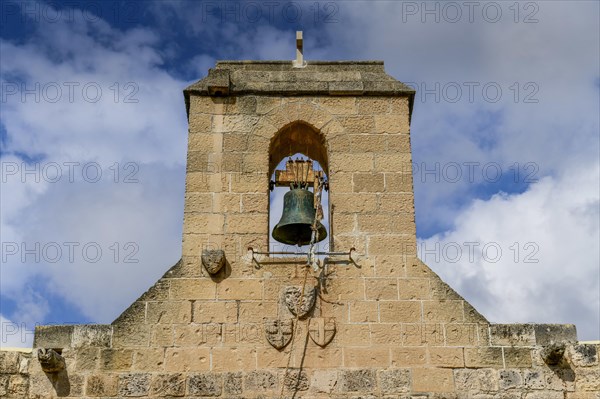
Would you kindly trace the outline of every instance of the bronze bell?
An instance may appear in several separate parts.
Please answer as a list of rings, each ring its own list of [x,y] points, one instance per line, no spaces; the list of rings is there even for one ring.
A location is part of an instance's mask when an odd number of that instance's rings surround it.
[[[284,206],[281,219],[272,231],[272,237],[279,242],[298,246],[310,244],[312,233],[312,226],[315,218],[314,197],[313,193],[306,189],[302,188],[294,188],[285,194],[284,199]],[[315,242],[319,242],[323,240],[328,236],[325,227],[319,222],[317,222],[317,234]]]

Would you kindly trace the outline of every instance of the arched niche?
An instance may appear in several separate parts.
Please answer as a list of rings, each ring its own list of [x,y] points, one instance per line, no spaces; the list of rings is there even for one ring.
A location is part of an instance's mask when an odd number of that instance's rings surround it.
[[[270,141],[269,150],[269,178],[274,179],[274,173],[277,166],[285,166],[284,160],[289,157],[296,159],[297,155],[302,155],[318,163],[315,170],[322,169],[328,179],[329,169],[328,152],[325,138],[320,131],[304,121],[298,120],[287,125],[280,129]],[[272,231],[281,216],[283,196],[290,188],[279,187],[269,192],[269,249],[276,251],[297,250],[276,242],[271,236]],[[326,240],[316,245],[319,250],[329,250],[332,240],[330,225],[329,200],[329,193],[324,191],[322,195],[322,203],[324,215],[322,222],[326,229],[328,236]],[[308,250],[308,246],[300,248],[303,252]],[[311,185],[308,190],[313,190]]]
[[[301,153],[319,163],[327,175],[329,175],[327,150],[326,142],[322,134],[316,129],[308,123],[301,121],[295,121],[285,126],[271,139],[269,147],[269,176],[271,176],[279,162],[285,158],[297,153]]]

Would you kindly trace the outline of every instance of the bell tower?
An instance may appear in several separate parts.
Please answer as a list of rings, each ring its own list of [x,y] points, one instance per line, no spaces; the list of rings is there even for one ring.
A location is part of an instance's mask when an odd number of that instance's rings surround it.
[[[201,80],[184,90],[189,129],[182,258],[110,325],[37,326],[34,344],[37,360],[14,352],[0,356],[0,396],[9,388],[9,397],[171,397],[316,398],[397,397],[432,398],[483,397],[590,398],[599,389],[598,344],[578,344],[574,325],[491,324],[417,258],[409,130],[414,91],[385,73],[383,61],[337,62],[305,61],[301,35],[297,35],[296,61],[221,61]],[[277,252],[269,247],[270,236],[291,247]],[[269,195],[276,187],[290,189],[282,198]],[[270,229],[269,214],[278,211],[279,222]],[[304,159],[288,159],[299,152]],[[327,243],[322,249],[310,244]]]
[[[206,78],[184,90],[189,121],[189,141],[183,243],[183,263],[191,266],[199,264],[202,250],[219,249],[224,251],[233,276],[246,273],[242,261],[249,247],[265,252],[268,247],[269,227],[269,183],[278,163],[288,155],[299,152],[322,165],[329,189],[330,249],[337,252],[355,249],[355,253],[373,262],[377,257],[398,256],[394,273],[403,268],[407,256],[415,256],[416,245],[411,170],[409,123],[414,91],[386,74],[382,62],[309,62],[298,60],[293,62],[235,61],[218,62]]]

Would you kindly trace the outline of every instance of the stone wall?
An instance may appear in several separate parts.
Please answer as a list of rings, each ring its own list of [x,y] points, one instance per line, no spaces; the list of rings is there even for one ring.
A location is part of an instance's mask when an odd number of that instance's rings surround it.
[[[249,362],[246,355],[235,357],[221,367],[211,368],[212,349],[204,355],[193,348],[181,346],[157,348],[121,348],[110,345],[116,330],[114,326],[56,326],[41,328],[35,346],[67,346],[62,352],[67,367],[65,371],[56,374],[43,372],[37,360],[27,353],[0,352],[0,398],[111,397],[190,397],[253,398],[278,397],[283,388],[283,397],[312,398],[344,398],[373,397],[413,399],[431,398],[526,399],[598,399],[600,395],[600,367],[598,361],[599,344],[585,344],[574,342],[574,328],[570,326],[524,324],[520,325],[493,325],[479,331],[487,334],[487,346],[453,346],[441,343],[405,346],[389,344],[386,356],[375,349],[372,354],[363,354],[365,363],[347,363],[345,351],[339,358],[327,351],[316,354],[313,346],[299,342],[296,355],[305,353],[306,359],[301,368],[296,363],[287,373],[277,356],[268,356],[268,351],[258,344]],[[544,347],[557,342],[566,342],[564,357],[555,365],[547,365],[543,359]],[[262,357],[268,364],[256,363],[263,350],[267,356]],[[177,362],[170,361],[169,353],[178,352]],[[387,357],[387,367],[378,358]],[[223,341],[227,333],[221,330],[220,336]],[[377,364],[370,363],[377,356]]]
[[[304,69],[291,69],[291,63],[241,62],[219,64],[205,79],[185,90],[189,129],[182,259],[110,325],[45,326],[36,328],[34,353],[43,348],[44,363],[19,354],[2,354],[0,388],[9,396],[35,398],[80,397],[358,398],[599,399],[598,345],[578,344],[574,325],[492,325],[417,258],[409,129],[413,92],[384,73],[383,63],[311,63]],[[330,249],[343,252],[354,248],[351,255],[334,255],[323,260],[318,268],[307,267],[306,260],[253,255],[248,249],[267,251],[269,233],[269,177],[282,154],[302,152],[307,141],[330,179]]]

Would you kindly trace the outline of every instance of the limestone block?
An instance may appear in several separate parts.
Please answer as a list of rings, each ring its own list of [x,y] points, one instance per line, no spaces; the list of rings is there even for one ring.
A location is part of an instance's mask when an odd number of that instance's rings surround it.
[[[225,230],[227,234],[250,234],[266,230],[268,221],[268,215],[265,208],[261,214],[251,214],[245,213],[238,215],[231,214],[226,216]]]
[[[431,346],[433,347],[429,347],[429,364],[433,366],[440,367],[450,367],[455,368],[464,367],[464,357],[462,348],[442,347],[435,347]]]
[[[444,325],[446,344],[449,346],[475,346],[479,345],[478,332],[479,327],[477,324],[469,323],[449,323]]]
[[[375,123],[375,131],[378,133],[400,133],[409,134],[409,129],[408,118],[396,115],[391,114],[387,115],[374,115]]]
[[[151,349],[142,349],[134,351],[133,364],[133,370],[138,371],[162,371],[164,367],[165,357],[165,352],[164,348],[153,348]]]
[[[239,372],[232,372],[223,374],[223,390],[226,395],[238,395],[243,392],[242,381],[243,373]]]
[[[211,323],[203,323],[199,325],[195,324],[191,325],[179,325],[174,327],[174,342],[175,346],[192,347],[207,344],[213,345],[222,342],[222,328],[221,324]]]
[[[411,278],[398,278],[399,295],[399,299],[404,300],[416,300],[429,299],[430,295],[429,279]]]
[[[151,334],[150,326],[146,325],[128,324],[118,324],[113,326],[113,336],[112,347],[115,348],[147,347],[149,345]]]
[[[133,351],[128,349],[102,349],[100,355],[100,369],[107,371],[121,371],[130,369],[133,363]]]
[[[18,373],[19,367],[19,352],[5,351],[0,351],[0,374],[14,374]]]
[[[341,389],[342,392],[352,392],[371,393],[377,390],[377,378],[376,374],[373,370],[365,369],[360,369],[356,370],[341,370],[339,374]]]
[[[399,324],[376,324],[374,323],[370,325],[371,333],[371,343],[374,345],[384,345],[388,346],[390,345],[397,346],[402,345],[403,337],[402,330],[402,326]]]
[[[341,367],[343,360],[343,356],[342,349],[336,347],[331,344],[324,348],[318,348],[315,343],[312,347],[314,349],[307,351],[304,357],[303,366],[304,367],[312,369],[337,369]],[[296,354],[296,367],[299,366],[301,358],[301,354]]]
[[[361,347],[347,348],[349,347],[343,349],[344,359],[344,366],[352,368],[358,367],[381,368],[387,368],[390,364],[390,360],[389,349],[386,347]]]
[[[369,324],[341,324],[336,326],[337,330],[336,335],[333,341],[345,347],[348,346],[361,346],[370,345],[371,340]]]
[[[341,193],[349,193],[353,192],[353,188],[352,179],[353,173],[349,172],[337,172],[331,171],[329,178],[329,183],[332,192]]]
[[[361,301],[359,302],[351,302],[349,305],[349,321],[353,323],[378,322],[378,303],[375,301]]]
[[[320,106],[322,107],[330,113],[336,115],[340,115],[357,114],[356,99],[357,98],[350,96],[347,97],[321,97],[317,100]]]
[[[188,388],[188,394],[195,396],[220,396],[222,392],[222,376],[214,373],[198,373],[196,374],[192,374],[188,376],[187,384]]]
[[[389,97],[362,97],[357,99],[358,113],[361,114],[371,115],[374,114],[386,114],[390,112],[391,102]]]
[[[8,380],[8,384],[6,389],[7,397],[10,398],[25,398],[27,394],[29,386],[29,379],[27,376],[19,375],[11,375]],[[60,390],[62,394],[63,390]]]
[[[33,347],[36,348],[63,348],[70,347],[72,342],[72,335],[74,327],[73,325],[51,325],[47,326],[36,326]]]
[[[182,373],[170,373],[166,374],[153,374],[150,387],[150,395],[160,397],[165,397],[174,396],[179,397],[185,395],[186,381],[185,375]]]
[[[131,397],[136,397],[148,395],[150,387],[151,375],[146,373],[130,373],[128,374],[123,374],[119,375],[119,386],[118,393],[120,396]]]
[[[342,172],[374,172],[374,157],[372,153],[354,153],[332,152],[330,155],[330,169]]]
[[[427,355],[425,347],[391,347],[391,366],[394,367],[422,366],[427,363]]]
[[[191,322],[191,303],[188,301],[164,301],[160,302],[148,302],[146,320],[147,324],[166,324],[181,323],[185,324]]]
[[[429,301],[423,301],[423,317],[426,322],[438,322],[455,323],[464,321],[464,316],[463,305],[464,301],[446,300],[436,301],[438,300],[431,300]]]
[[[569,324],[535,324],[534,328],[537,345],[545,346],[554,343],[562,343],[577,342],[576,326]]]
[[[188,122],[189,126],[189,131],[191,134],[202,133],[207,133],[211,132],[212,128],[212,115],[203,113],[193,113],[195,114],[190,114]]]
[[[534,324],[490,324],[491,341],[492,345],[505,346],[531,346],[535,345],[535,341]]]
[[[99,367],[100,351],[98,348],[91,348],[83,347],[76,350],[76,356],[75,369],[80,372],[83,371],[89,371],[97,369]]]
[[[567,348],[567,355],[571,362],[576,366],[580,367],[584,367],[593,366],[598,364],[598,350],[596,345],[592,344],[578,344],[576,345],[569,345]]]
[[[409,369],[392,369],[390,370],[381,370],[379,373],[380,388],[382,393],[386,394],[403,393],[411,391],[411,375]]]
[[[365,194],[366,193],[348,194],[336,193],[332,192],[330,199],[334,207],[334,218],[336,213],[357,213],[361,214],[366,213],[374,213],[377,209],[377,195],[373,193]]]
[[[410,152],[396,152],[392,154],[386,154],[376,153],[374,157],[374,170],[377,172],[386,172],[405,173],[410,170],[412,164],[412,160]]]
[[[353,191],[358,193],[361,192],[383,192],[385,184],[384,183],[384,175],[381,173],[353,173]]]
[[[210,300],[216,298],[216,290],[215,283],[209,279],[202,278],[200,279],[171,279],[170,296],[171,300]],[[158,311],[160,306],[157,304],[166,303],[164,302],[148,302],[148,315],[152,312]],[[183,307],[182,312],[185,312],[185,309],[189,303],[183,302],[178,304]],[[165,305],[163,306],[176,306],[174,305]]]
[[[527,368],[532,366],[532,350],[528,348],[522,348],[506,347],[503,348],[504,356],[504,366],[507,368]]]
[[[373,116],[369,115],[352,116],[338,117],[337,119],[343,127],[347,133],[352,134],[366,134],[373,133],[374,131],[375,124]],[[362,151],[368,151],[372,152],[377,151],[381,151],[385,150],[385,140],[383,147],[371,147],[373,146],[354,148],[357,153],[359,149]],[[372,142],[367,144],[373,144]]]
[[[252,370],[256,369],[256,348],[234,347],[221,347],[212,349],[212,371],[227,371],[248,370]]]
[[[112,326],[108,325],[76,325],[73,330],[72,341],[72,346],[75,347],[87,346],[100,347],[108,347],[110,344],[112,336]]]
[[[312,389],[318,393],[323,393],[329,395],[333,393],[336,388],[338,384],[338,372],[335,370],[316,370],[312,373],[310,385]]]
[[[165,354],[165,371],[170,372],[188,372],[209,370],[210,366],[210,352],[208,348],[188,347],[184,348],[167,348]]]
[[[421,301],[393,301],[387,302],[380,302],[380,321],[383,323],[395,323],[399,322],[404,323],[410,323],[419,322],[422,320],[421,315]]]
[[[86,379],[86,389],[85,391],[87,396],[104,396],[108,397],[112,396],[116,396],[118,391],[118,377],[114,374],[105,374],[96,374],[88,375]]]
[[[245,373],[244,380],[244,387],[246,391],[255,391],[259,392],[268,391],[273,391],[277,390],[279,386],[278,382],[278,378],[276,374],[269,371],[260,370],[262,371],[252,371]]]
[[[237,321],[238,306],[236,302],[220,302],[196,301],[193,306],[193,323],[233,323]]]
[[[398,300],[398,286],[397,279],[393,278],[365,278],[365,298],[368,300]]]
[[[499,388],[502,390],[522,388],[523,384],[523,377],[520,370],[516,369],[508,369],[504,370],[499,370]]]
[[[257,279],[237,279],[229,278],[219,283],[217,287],[217,296],[219,300],[258,300],[262,299],[262,293],[263,289],[261,280]]]
[[[480,348],[464,348],[465,356],[465,367],[491,367],[500,368],[504,367],[503,356],[501,347],[484,347]]]

